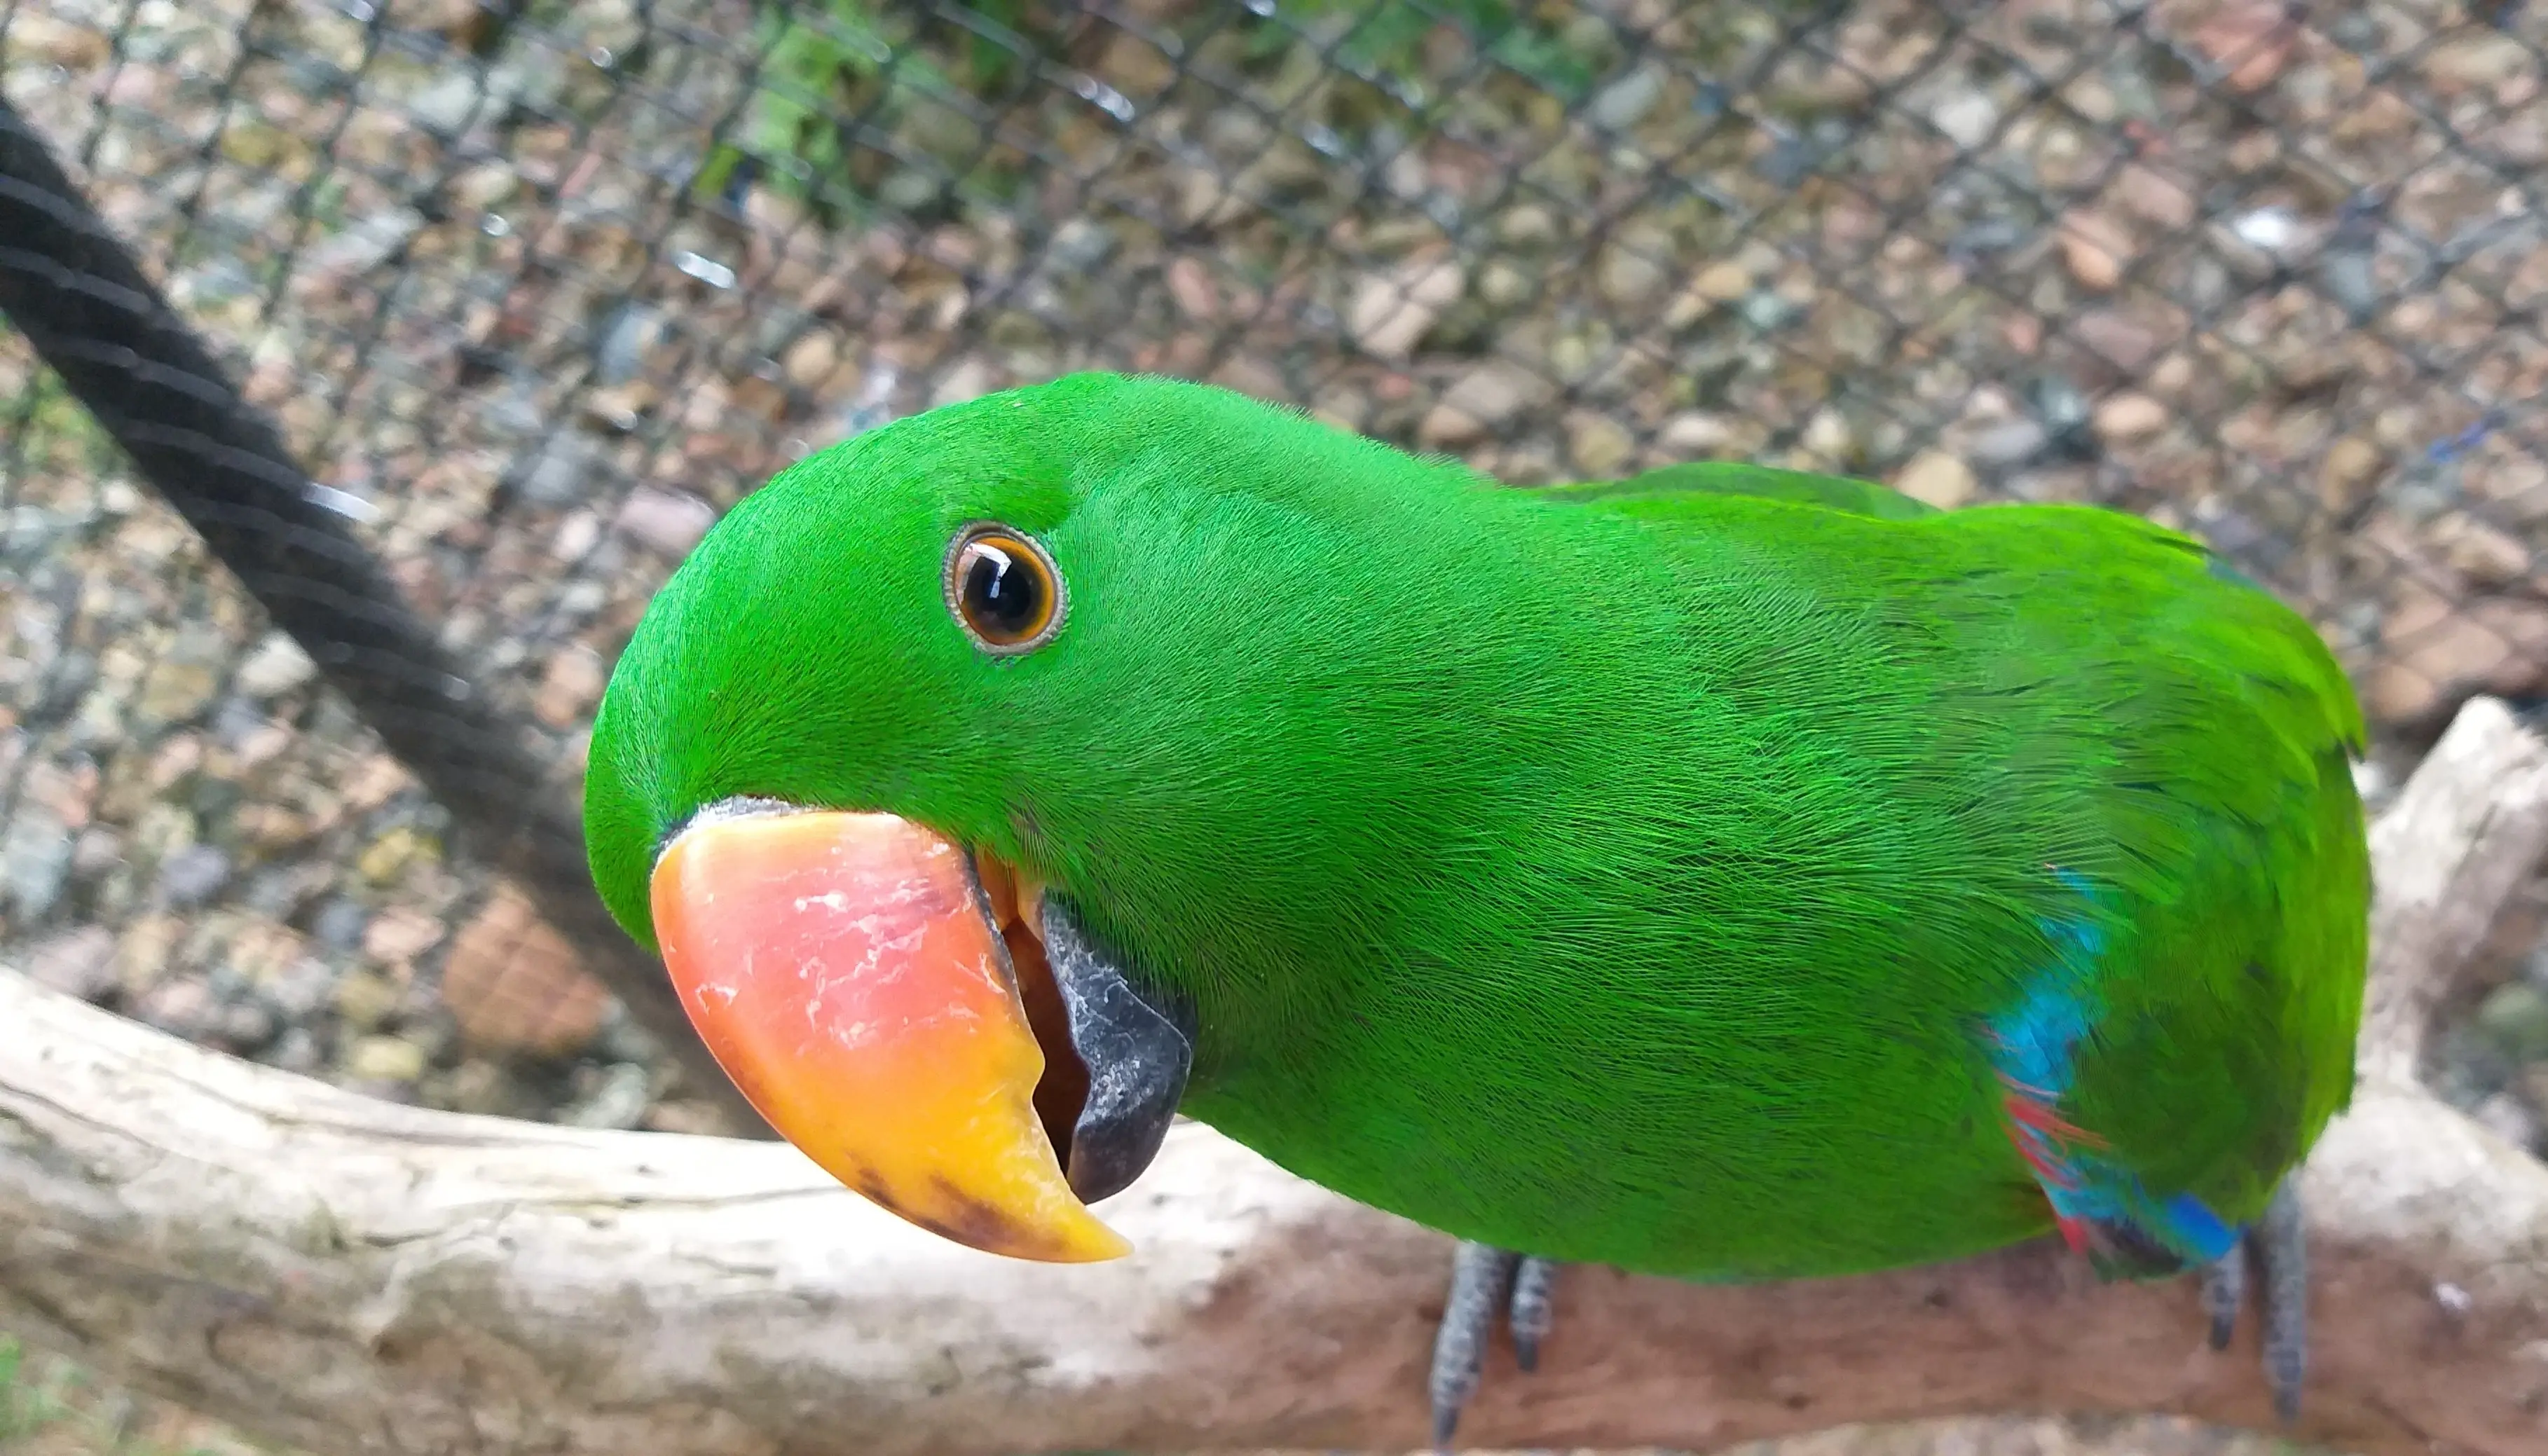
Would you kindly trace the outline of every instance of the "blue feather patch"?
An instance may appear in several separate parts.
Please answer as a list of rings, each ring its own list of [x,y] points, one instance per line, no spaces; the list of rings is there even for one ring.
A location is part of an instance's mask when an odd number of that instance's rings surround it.
[[[2217,551],[2207,551],[2206,556],[2208,574],[2219,580],[2262,593],[2266,589],[2254,579]]]
[[[2103,1138],[2067,1121],[2060,1108],[2073,1083],[2076,1050],[2104,1010],[2097,986],[2098,961],[2108,948],[2105,931],[2093,916],[2098,893],[2082,876],[2058,866],[2047,866],[2082,903],[2078,914],[2038,920],[2055,950],[2054,957],[2032,971],[2016,1004],[1988,1024],[1988,1055],[2002,1086],[2009,1135],[2041,1185],[2066,1241],[2107,1269],[2153,1274],[2219,1258],[2234,1246],[2239,1233],[2190,1193],[2155,1198],[2133,1172],[2105,1154]]]

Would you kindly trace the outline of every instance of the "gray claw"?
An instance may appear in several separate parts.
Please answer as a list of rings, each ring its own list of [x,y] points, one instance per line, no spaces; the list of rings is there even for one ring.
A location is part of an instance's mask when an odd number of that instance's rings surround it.
[[[1506,1313],[1519,1366],[1526,1372],[1535,1368],[1541,1343],[1551,1328],[1557,1261],[1523,1256],[1481,1243],[1463,1240],[1456,1249],[1450,1291],[1437,1333],[1429,1379],[1434,1447],[1446,1451],[1465,1407],[1480,1385],[1487,1342],[1499,1313]]]
[[[1504,1307],[1519,1255],[1479,1243],[1463,1240],[1456,1249],[1450,1290],[1437,1332],[1429,1380],[1434,1447],[1447,1450],[1461,1413],[1480,1384],[1485,1348],[1496,1315]]]
[[[2307,1366],[2308,1266],[2303,1209],[2296,1190],[2288,1179],[2277,1191],[2250,1236],[2255,1241],[2261,1269],[2266,1376],[2278,1416],[2286,1422],[2298,1419]]]
[[[2236,1316],[2244,1296],[2246,1248],[2243,1238],[2219,1259],[2205,1267],[2202,1280],[2202,1303],[2210,1320],[2209,1344],[2215,1350],[2227,1350],[2232,1337]]]
[[[2278,1188],[2263,1215],[2226,1255],[2203,1270],[2201,1303],[2210,1320],[2210,1345],[2223,1350],[2230,1343],[2236,1316],[2251,1284],[2245,1262],[2252,1255],[2262,1267],[2254,1283],[2261,1306],[2264,1372],[2278,1417],[2287,1422],[2297,1419],[2306,1376],[2308,1273],[2304,1220],[2299,1195],[2288,1180]]]
[[[1509,1322],[1519,1368],[1526,1373],[1536,1369],[1540,1343],[1552,1327],[1554,1312],[1553,1293],[1559,1264],[1553,1260],[1523,1255],[1516,1264],[1510,1298]]]

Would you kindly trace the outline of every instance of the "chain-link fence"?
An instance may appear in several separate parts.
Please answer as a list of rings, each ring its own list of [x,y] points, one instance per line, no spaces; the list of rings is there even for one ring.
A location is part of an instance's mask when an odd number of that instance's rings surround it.
[[[728,1089],[701,1073],[650,964],[597,920],[570,819],[583,740],[609,663],[653,590],[722,509],[807,449],[928,406],[1090,366],[1201,377],[1524,482],[1725,456],[1867,475],[1940,504],[2008,498],[2116,504],[2203,534],[2317,619],[2354,673],[2385,743],[2412,748],[2470,693],[2548,690],[2547,16],[2516,2],[1584,0],[15,0],[0,17],[0,91],[25,127],[0,129],[0,265],[19,331],[0,337],[0,961],[193,1039],[407,1101],[618,1127],[734,1128]],[[2447,1073],[2454,1095],[2534,1142],[2548,1099],[2548,975],[2494,997]]]

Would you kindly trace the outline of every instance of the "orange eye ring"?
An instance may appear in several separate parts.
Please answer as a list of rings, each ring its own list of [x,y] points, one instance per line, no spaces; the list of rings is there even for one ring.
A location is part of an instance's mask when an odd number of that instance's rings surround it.
[[[998,656],[1022,655],[1046,645],[1059,632],[1067,612],[1067,596],[1060,572],[1043,546],[1024,533],[994,522],[975,522],[961,529],[950,544],[943,571],[943,592],[951,614],[981,651]]]

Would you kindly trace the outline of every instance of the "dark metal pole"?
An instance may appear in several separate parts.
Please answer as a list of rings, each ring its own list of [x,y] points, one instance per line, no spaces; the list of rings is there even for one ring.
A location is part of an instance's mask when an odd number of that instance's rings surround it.
[[[321,487],[294,462],[275,424],[232,387],[203,341],[167,304],[22,116],[0,100],[0,309],[155,487],[440,803],[473,846],[525,887],[540,911],[637,1019],[672,1050],[707,1095],[719,1099],[757,1133],[768,1134],[695,1036],[661,965],[618,929],[591,883],[576,811],[549,792],[517,727],[499,716],[404,599]]]

